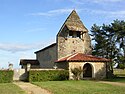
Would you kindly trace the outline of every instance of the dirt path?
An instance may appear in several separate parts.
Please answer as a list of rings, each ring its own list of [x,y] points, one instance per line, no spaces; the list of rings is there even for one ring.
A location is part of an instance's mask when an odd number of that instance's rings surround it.
[[[15,84],[27,92],[27,94],[52,94],[50,92],[37,86],[30,83],[22,82],[14,82],[14,84]]]
[[[124,86],[125,88],[125,83],[115,82],[103,81],[98,81],[101,83],[111,84],[111,85]]]

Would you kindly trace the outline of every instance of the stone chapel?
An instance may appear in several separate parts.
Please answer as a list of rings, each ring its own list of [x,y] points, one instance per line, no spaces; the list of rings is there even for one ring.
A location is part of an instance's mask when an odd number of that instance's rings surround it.
[[[20,61],[20,66],[21,64],[22,68],[26,68],[27,63],[28,64],[31,64],[31,68],[34,69],[40,68],[43,69],[51,69],[56,67],[58,69],[65,69],[69,70],[70,78],[71,80],[72,78],[71,68],[72,69],[78,67],[79,67],[83,68],[84,72],[81,76],[82,78],[86,77],[97,78],[105,78],[107,74],[107,67],[110,60],[106,59],[107,58],[102,58],[91,55],[92,53],[91,40],[87,29],[82,22],[79,17],[75,10],[73,10],[68,17],[60,29],[57,35],[56,36],[56,43],[50,45],[40,50],[35,52],[36,56],[36,60],[22,59]]]

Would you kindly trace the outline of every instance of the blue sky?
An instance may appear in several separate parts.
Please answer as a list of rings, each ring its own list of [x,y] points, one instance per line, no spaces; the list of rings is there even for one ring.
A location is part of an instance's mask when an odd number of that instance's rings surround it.
[[[46,46],[50,44],[55,42],[56,35],[65,20],[73,9],[75,9],[79,15],[85,26],[90,30],[92,25],[95,23],[98,25],[102,25],[103,23],[108,24],[112,22],[112,21],[116,19],[123,20],[125,19],[125,0],[0,0],[0,68],[8,68],[8,63],[12,63],[14,64],[14,68],[19,68],[19,63],[20,59],[35,58],[35,56],[34,52],[41,49]]]

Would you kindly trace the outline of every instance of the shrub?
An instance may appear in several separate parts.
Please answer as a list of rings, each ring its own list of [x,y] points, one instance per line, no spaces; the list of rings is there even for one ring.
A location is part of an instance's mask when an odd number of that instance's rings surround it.
[[[45,81],[55,81],[64,80],[68,80],[69,76],[69,74],[68,70],[30,70],[29,73],[29,82],[34,82],[38,81],[36,82]]]
[[[9,83],[13,81],[13,76],[14,72],[11,70],[0,70],[0,83]]]
[[[120,69],[124,69],[125,67],[125,65],[122,63],[120,63],[119,66]]]
[[[80,80],[81,74],[83,71],[84,70],[80,67],[78,68],[71,69],[72,74],[73,73],[75,81],[76,80]]]

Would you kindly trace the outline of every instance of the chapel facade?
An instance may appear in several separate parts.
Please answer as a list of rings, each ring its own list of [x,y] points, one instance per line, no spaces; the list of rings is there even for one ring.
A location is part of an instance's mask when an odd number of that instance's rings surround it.
[[[73,10],[68,17],[64,23],[56,36],[56,43],[54,43],[40,50],[35,52],[36,56],[36,60],[30,60],[33,62],[31,62],[28,60],[22,59],[20,62],[20,66],[21,64],[24,69],[29,62],[31,64],[31,68],[51,69],[55,67],[58,69],[65,69],[69,70],[70,78],[71,79],[73,78],[73,74],[71,73],[71,69],[78,67],[84,68],[83,69],[84,71],[81,76],[82,78],[86,77],[97,78],[105,78],[107,74],[106,74],[108,69],[107,68],[108,62],[110,62],[108,59],[96,57],[91,55],[92,53],[91,40],[87,29],[82,22],[79,17],[75,10]]]

